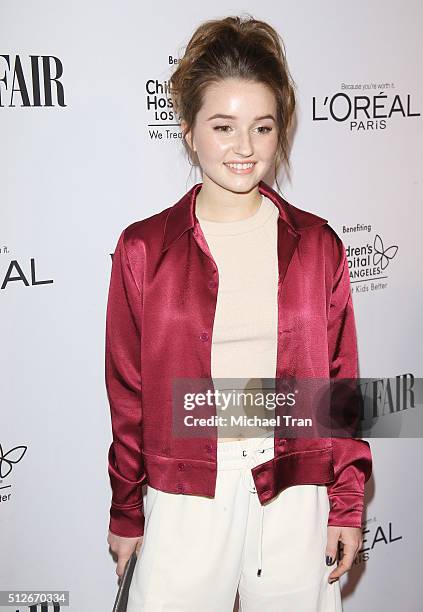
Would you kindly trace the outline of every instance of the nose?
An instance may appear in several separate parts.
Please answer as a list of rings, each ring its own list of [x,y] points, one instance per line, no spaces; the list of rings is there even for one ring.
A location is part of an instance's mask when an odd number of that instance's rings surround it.
[[[234,145],[234,153],[237,155],[241,155],[245,157],[251,156],[253,154],[253,150],[252,146],[249,132],[244,132],[240,131],[237,136]]]

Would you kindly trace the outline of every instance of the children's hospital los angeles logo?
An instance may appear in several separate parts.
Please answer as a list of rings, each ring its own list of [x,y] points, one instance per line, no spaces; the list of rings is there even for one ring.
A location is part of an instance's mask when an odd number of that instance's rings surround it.
[[[165,140],[182,139],[182,134],[179,128],[180,127],[179,118],[175,112],[170,93],[170,83],[168,73],[167,78],[162,75],[161,78],[150,78],[145,81],[145,107],[147,115],[147,121],[148,133],[150,140],[154,140],[161,141]],[[167,62],[169,67],[173,69],[179,60],[169,54]]]
[[[28,447],[24,445],[20,445],[10,448],[6,448],[0,442],[0,503],[5,503],[10,502],[12,495],[12,485],[11,480],[13,476],[13,469],[22,459]]]
[[[377,291],[386,289],[388,286],[390,273],[395,269],[395,261],[397,257],[399,248],[397,244],[381,233],[372,231],[371,225],[366,225],[358,224],[354,227],[342,226],[342,234],[348,234],[352,232],[366,232],[368,236],[352,244],[348,244],[344,237],[345,247],[349,266],[351,289],[352,293],[360,293],[370,291]]]

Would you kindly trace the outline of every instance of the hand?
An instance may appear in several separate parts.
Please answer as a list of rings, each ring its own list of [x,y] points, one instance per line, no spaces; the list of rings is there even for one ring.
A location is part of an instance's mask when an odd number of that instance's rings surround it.
[[[143,536],[135,537],[123,537],[113,533],[109,529],[107,541],[113,553],[117,555],[118,560],[117,562],[116,573],[120,578],[123,574],[126,564],[135,549],[138,555],[138,553],[142,543]]]
[[[343,558],[336,568],[332,571],[328,578],[328,582],[331,583],[352,568],[353,563],[357,553],[361,548],[363,540],[361,528],[347,527],[327,526],[327,537],[326,556],[330,556],[334,562],[337,556],[338,544],[338,540],[343,543]]]

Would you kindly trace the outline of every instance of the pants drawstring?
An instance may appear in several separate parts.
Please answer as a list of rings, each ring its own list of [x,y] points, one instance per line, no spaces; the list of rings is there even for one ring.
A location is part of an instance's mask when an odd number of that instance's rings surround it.
[[[244,481],[248,489],[252,493],[257,493],[253,477],[251,472],[251,468],[255,467],[259,462],[260,453],[263,453],[271,448],[273,449],[273,439],[272,442],[272,446],[264,448],[260,448],[266,442],[268,438],[263,438],[258,447],[253,449],[243,450],[243,456],[248,458],[248,462],[245,468],[244,475]],[[263,535],[264,513],[264,506],[260,504],[260,518],[258,544],[258,565],[257,576],[262,575],[262,547]]]

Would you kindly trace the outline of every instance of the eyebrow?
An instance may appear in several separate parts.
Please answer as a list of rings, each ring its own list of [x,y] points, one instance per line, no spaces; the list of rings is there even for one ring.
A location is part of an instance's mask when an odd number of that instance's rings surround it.
[[[231,115],[225,114],[215,114],[207,119],[207,121],[218,118],[231,119],[236,119],[236,117]],[[270,114],[262,116],[258,117],[255,117],[253,121],[257,121],[265,119],[270,119],[274,121],[275,121],[275,118]]]

